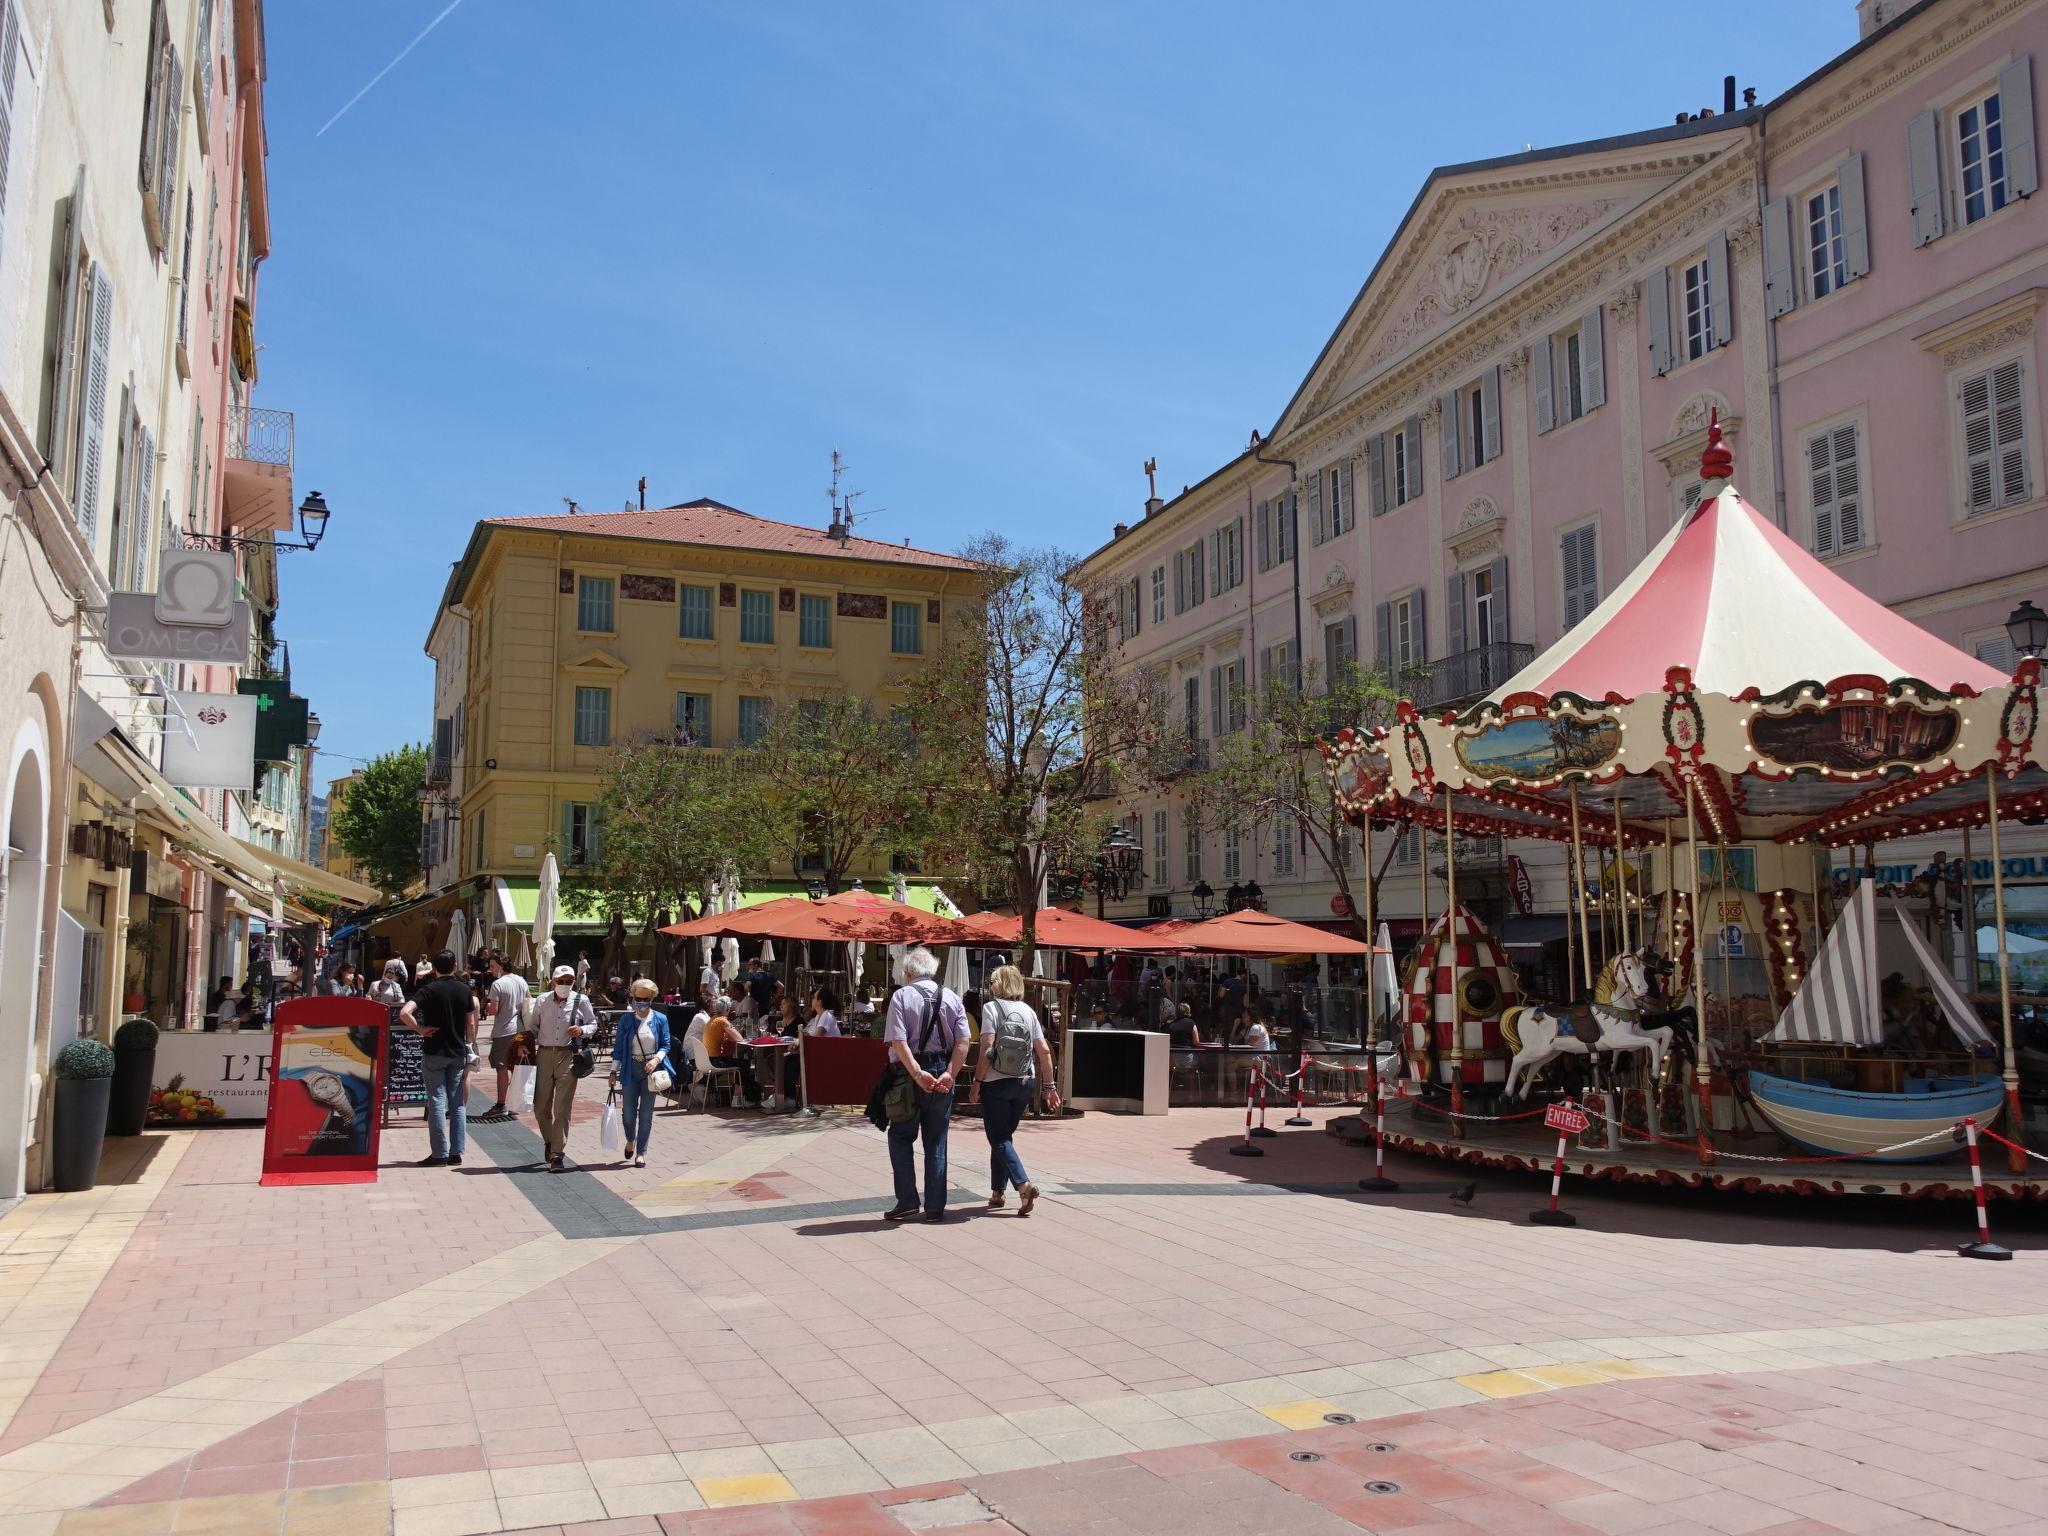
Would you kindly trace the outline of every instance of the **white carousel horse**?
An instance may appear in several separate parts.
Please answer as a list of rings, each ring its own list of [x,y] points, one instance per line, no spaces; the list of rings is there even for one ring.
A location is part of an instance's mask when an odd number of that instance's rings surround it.
[[[1652,1079],[1659,1076],[1664,1058],[1673,1041],[1673,1030],[1662,1026],[1645,1031],[1641,1026],[1642,1011],[1651,994],[1641,954],[1630,952],[1616,955],[1602,971],[1589,1012],[1600,1033],[1590,1044],[1575,1032],[1570,1013],[1552,1013],[1537,1005],[1510,1009],[1502,1016],[1502,1037],[1514,1053],[1504,1088],[1504,1096],[1515,1099],[1518,1080],[1525,1094],[1537,1071],[1554,1057],[1565,1054],[1649,1052]]]

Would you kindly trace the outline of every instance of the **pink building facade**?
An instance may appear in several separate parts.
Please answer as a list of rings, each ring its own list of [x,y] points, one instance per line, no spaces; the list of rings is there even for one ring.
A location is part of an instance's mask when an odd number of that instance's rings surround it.
[[[1310,688],[1344,659],[1383,666],[1418,703],[1455,706],[1505,680],[1598,602],[1695,501],[1708,416],[1718,410],[1745,495],[1853,583],[1944,638],[2004,667],[2012,661],[2003,621],[2022,599],[2048,600],[2039,303],[2048,292],[2048,207],[2041,204],[2032,92],[2048,47],[2048,5],[1993,0],[1863,1],[1847,50],[1771,101],[1696,116],[1655,130],[1433,171],[1381,259],[1266,438],[1116,535],[1086,561],[1078,579],[1126,591],[1123,655],[1169,691],[1178,729],[1200,743],[1232,728],[1231,695],[1301,658]],[[1191,889],[1257,879],[1276,913],[1329,923],[1335,886],[1323,865],[1283,828],[1195,829],[1169,783],[1122,807],[1146,845],[1145,884],[1122,910],[1192,912]],[[1459,849],[1460,893],[1533,944],[1560,933],[1566,883],[1554,852],[1477,844]],[[1396,849],[1381,901],[1398,932],[1443,903],[1440,872],[1425,893],[1423,850],[1411,839]],[[1509,897],[1508,852],[1527,860],[1535,911],[1521,916]],[[2004,852],[2048,871],[2048,841],[2016,828]],[[1899,867],[1937,851],[1899,848],[1883,855]]]

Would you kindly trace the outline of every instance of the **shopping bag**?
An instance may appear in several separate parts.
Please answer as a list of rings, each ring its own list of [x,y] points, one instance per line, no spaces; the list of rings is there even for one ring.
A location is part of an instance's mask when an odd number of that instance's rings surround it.
[[[606,1151],[617,1152],[623,1149],[623,1140],[620,1109],[615,1095],[607,1098],[602,1111],[600,1127],[600,1149]]]
[[[517,1066],[513,1070],[510,1099],[510,1107],[517,1112],[530,1112],[534,1105],[536,1090],[536,1067],[529,1064]]]

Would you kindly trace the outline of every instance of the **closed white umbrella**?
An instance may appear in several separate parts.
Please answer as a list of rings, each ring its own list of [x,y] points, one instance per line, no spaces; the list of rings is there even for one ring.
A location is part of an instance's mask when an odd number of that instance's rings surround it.
[[[1400,991],[1396,973],[1389,926],[1383,921],[1379,927],[1376,943],[1379,952],[1371,958],[1371,1006],[1374,1018],[1380,1022],[1383,1031],[1389,1022],[1397,1017],[1401,1001]]]
[[[968,985],[968,969],[965,946],[955,944],[948,947],[941,974],[941,985],[957,994],[964,994]]]
[[[460,969],[467,952],[467,919],[465,911],[459,907],[452,913],[446,946],[457,958],[458,969]]]
[[[729,984],[738,976],[739,962],[737,943],[733,937],[728,936],[719,940],[719,952],[718,973],[722,981]]]
[[[544,981],[550,976],[555,953],[553,933],[560,882],[559,866],[553,851],[544,856],[537,888],[535,915],[531,931],[531,938],[538,965],[538,973]]]
[[[861,940],[848,941],[846,946],[849,966],[849,992],[859,987],[861,980],[865,955],[865,945]]]
[[[775,963],[776,955],[772,941],[768,939],[763,939],[759,954],[760,962],[764,967]]]
[[[514,961],[515,969],[523,972],[531,966],[532,954],[529,936],[522,932],[518,937]]]

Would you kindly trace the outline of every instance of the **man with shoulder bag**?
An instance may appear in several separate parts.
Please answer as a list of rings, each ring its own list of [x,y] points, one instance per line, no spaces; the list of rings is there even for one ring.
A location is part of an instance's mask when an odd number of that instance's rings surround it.
[[[884,1219],[899,1222],[922,1213],[928,1223],[947,1219],[947,1141],[955,1084],[965,1061],[968,1036],[964,1007],[957,995],[937,983],[938,962],[927,948],[913,947],[900,962],[903,984],[890,999],[883,1037],[893,1061],[908,1080],[911,1103],[888,1106],[888,1137],[896,1200]],[[924,1152],[924,1194],[921,1208],[913,1147],[921,1138]],[[908,1096],[900,1086],[889,1096],[901,1099]],[[914,1111],[899,1120],[903,1107]]]
[[[570,1124],[577,1081],[591,1069],[577,1070],[582,1045],[599,1030],[595,1010],[589,998],[575,990],[575,970],[566,964],[555,967],[550,990],[536,1000],[533,1010],[536,1073],[534,1115],[543,1140],[546,1163],[550,1171],[559,1172],[565,1169],[565,1141]]]

